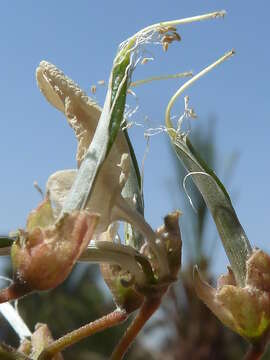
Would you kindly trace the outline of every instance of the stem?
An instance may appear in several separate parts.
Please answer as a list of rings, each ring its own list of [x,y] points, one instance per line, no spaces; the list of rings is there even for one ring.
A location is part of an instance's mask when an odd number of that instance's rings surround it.
[[[161,297],[153,299],[146,299],[133,321],[126,331],[122,338],[116,347],[111,357],[111,360],[121,360],[136,337],[147,321],[159,307],[161,301]]]
[[[49,360],[58,353],[81,340],[103,330],[110,328],[117,325],[126,320],[128,315],[125,311],[118,309],[107,315],[106,315],[99,319],[81,327],[81,328],[75,330],[65,335],[59,339],[55,341],[46,347],[37,360]]]
[[[189,72],[185,72],[181,73],[167,75],[155,76],[140,80],[135,81],[130,83],[129,87],[134,87],[152,82],[153,81],[166,80],[170,79],[174,79],[188,77],[192,76],[193,74],[190,70]]]
[[[229,58],[235,53],[233,49],[231,51],[227,53],[212,64],[210,65],[194,76],[189,80],[182,86],[179,89],[173,96],[170,100],[167,107],[165,115],[165,123],[167,127],[169,130],[174,128],[172,123],[171,120],[171,111],[172,107],[179,96],[189,87],[196,81],[214,68],[222,63]],[[168,134],[172,135],[172,131]]]
[[[24,285],[22,284],[12,283],[10,286],[1,290],[0,291],[0,304],[8,302],[12,300],[15,300],[30,293],[32,291]]]
[[[243,360],[260,360],[262,357],[263,356],[265,347],[263,346],[261,346],[251,345],[248,351]]]

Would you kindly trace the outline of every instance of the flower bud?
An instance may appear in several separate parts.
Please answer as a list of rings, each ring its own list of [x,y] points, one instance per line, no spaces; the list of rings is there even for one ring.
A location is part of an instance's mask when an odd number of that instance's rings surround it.
[[[30,213],[27,223],[26,231],[20,229],[17,234],[18,238],[13,244],[11,250],[11,256],[14,273],[14,283],[8,288],[3,290],[0,294],[0,299],[2,302],[17,298],[33,290],[46,290],[54,288],[64,281],[69,274],[75,263],[92,238],[93,233],[98,221],[99,216],[94,214],[90,214],[84,211],[79,211],[65,215],[54,223],[51,206],[49,200],[45,199],[37,209]]]
[[[195,289],[198,296],[223,323],[225,325],[252,343],[262,342],[269,333],[270,325],[270,256],[260,250],[254,250],[251,256],[246,263],[247,273],[244,287],[237,286],[234,275],[230,268],[227,275],[223,275],[219,280],[217,289],[213,288],[202,280],[196,267],[194,270]]]
[[[155,297],[160,298],[167,290],[172,281],[175,281],[181,264],[181,248],[182,244],[178,220],[180,212],[176,211],[167,215],[164,220],[164,225],[157,229],[156,233],[157,243],[157,251],[165,255],[159,259],[154,255],[148,245],[143,246],[137,257],[134,252],[134,257],[144,275],[143,280],[139,282],[134,272],[126,270],[126,264],[121,264],[119,256],[119,265],[109,264],[101,264],[101,271],[104,279],[112,293],[117,306],[129,313],[140,307],[145,297]],[[169,272],[166,277],[162,279],[158,278],[159,268],[162,264],[158,263],[160,259],[164,259],[168,262],[169,268]],[[110,227],[106,234],[106,240],[112,242],[116,233],[115,227]]]
[[[182,213],[179,211],[174,211],[166,216],[164,219],[164,225],[157,230],[157,235],[165,246],[167,254],[170,271],[170,275],[175,281],[177,278],[178,272],[180,268],[181,264],[181,259],[182,243],[180,230],[179,225],[179,217]]]

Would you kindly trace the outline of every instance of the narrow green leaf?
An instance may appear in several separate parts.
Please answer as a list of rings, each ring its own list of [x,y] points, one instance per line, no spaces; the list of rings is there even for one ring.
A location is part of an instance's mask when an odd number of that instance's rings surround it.
[[[127,72],[130,65],[130,56],[128,55],[117,65],[113,68],[112,77],[111,102],[110,106],[113,107],[109,125],[109,133],[110,133],[108,146],[107,149],[107,153],[108,153],[112,145],[115,140],[117,135],[120,128],[121,122],[123,121],[123,117],[124,113],[126,100],[127,86],[129,79]]]
[[[246,261],[250,256],[252,249],[248,239],[240,223],[233,207],[229,196],[224,186],[214,173],[201,158],[194,148],[186,135],[179,135],[175,137],[171,136],[172,145],[178,157],[191,175],[194,182],[204,199],[208,207],[211,212],[224,247],[238,283],[243,287],[246,274]]]
[[[131,164],[130,173],[127,181],[122,191],[122,194],[125,199],[129,199],[132,203],[131,205],[135,206],[137,211],[142,215],[144,215],[144,206],[143,191],[141,187],[141,178],[137,161],[134,151],[126,130],[125,129],[124,134],[125,134],[131,156]],[[137,231],[134,227],[127,223],[125,223],[124,232],[125,230],[125,244],[133,247],[138,250],[140,249],[144,242],[144,239],[140,232]]]

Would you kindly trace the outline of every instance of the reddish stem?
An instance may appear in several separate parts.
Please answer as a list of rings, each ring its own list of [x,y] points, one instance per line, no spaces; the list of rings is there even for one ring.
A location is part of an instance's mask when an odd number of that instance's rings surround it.
[[[262,357],[264,353],[264,346],[261,346],[251,345],[250,349],[248,351],[243,360],[260,360]]]
[[[153,298],[145,300],[145,301],[135,317],[133,321],[126,331],[122,338],[115,349],[111,357],[111,360],[121,360],[127,351],[129,347],[135,339],[139,332],[143,327],[147,321],[160,306],[161,298]]]
[[[103,330],[107,329],[119,324],[125,320],[126,320],[128,316],[126,312],[121,310],[116,310],[111,313],[97,320],[85,325],[80,328],[73,331],[65,335],[47,346],[41,354],[38,359],[41,360],[48,360],[52,358],[55,354],[62,351],[68,347],[87,337],[92,335]]]
[[[9,301],[17,299],[31,292],[32,291],[23,284],[12,283],[10,286],[1,290],[0,291],[0,303],[4,303]]]

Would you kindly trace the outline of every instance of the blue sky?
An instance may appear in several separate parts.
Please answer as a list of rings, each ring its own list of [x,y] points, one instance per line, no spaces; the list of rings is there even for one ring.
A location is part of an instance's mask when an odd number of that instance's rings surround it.
[[[270,30],[269,15],[270,6],[267,2],[254,4],[254,2],[199,0],[160,2],[150,0],[133,2],[121,1],[45,1],[16,1],[2,2],[0,17],[0,42],[1,46],[0,67],[0,115],[1,121],[0,144],[0,158],[2,171],[0,193],[1,204],[0,213],[0,231],[4,233],[24,226],[27,214],[40,202],[40,196],[33,187],[34,179],[44,188],[48,176],[57,170],[75,167],[75,139],[63,116],[47,103],[37,88],[35,80],[35,69],[41,60],[47,60],[55,64],[90,94],[91,85],[102,79],[107,80],[118,44],[141,28],[153,23],[225,9],[228,13],[224,20],[215,20],[182,26],[179,31],[183,41],[172,45],[166,55],[161,48],[151,46],[148,51],[155,56],[155,61],[138,68],[134,76],[138,79],[155,75],[173,73],[189,70],[197,72],[232,48],[236,49],[236,56],[206,76],[186,92],[199,117],[198,121],[207,123],[207,118],[213,114],[217,119],[217,142],[220,156],[227,156],[233,149],[241,153],[230,187],[236,189],[238,194],[235,206],[241,222],[253,244],[270,251],[270,243],[268,239],[270,179],[269,164],[269,91],[270,77],[269,64],[270,50],[268,45]],[[161,224],[163,215],[174,208],[172,189],[166,186],[168,180],[175,175],[169,152],[165,133],[151,138],[150,151],[145,164],[145,189],[146,217],[155,228]],[[146,115],[152,128],[163,124],[167,102],[182,82],[171,80],[166,82],[148,84],[136,90],[140,107],[133,120],[143,124]],[[142,128],[134,126],[130,132],[140,162],[145,150],[145,142]],[[220,246],[216,251],[216,272],[223,272],[227,261]],[[106,89],[98,87],[95,99],[102,105]],[[181,98],[172,112],[179,115],[184,107]],[[222,162],[216,173],[222,173]],[[134,105],[131,97],[129,102]]]

